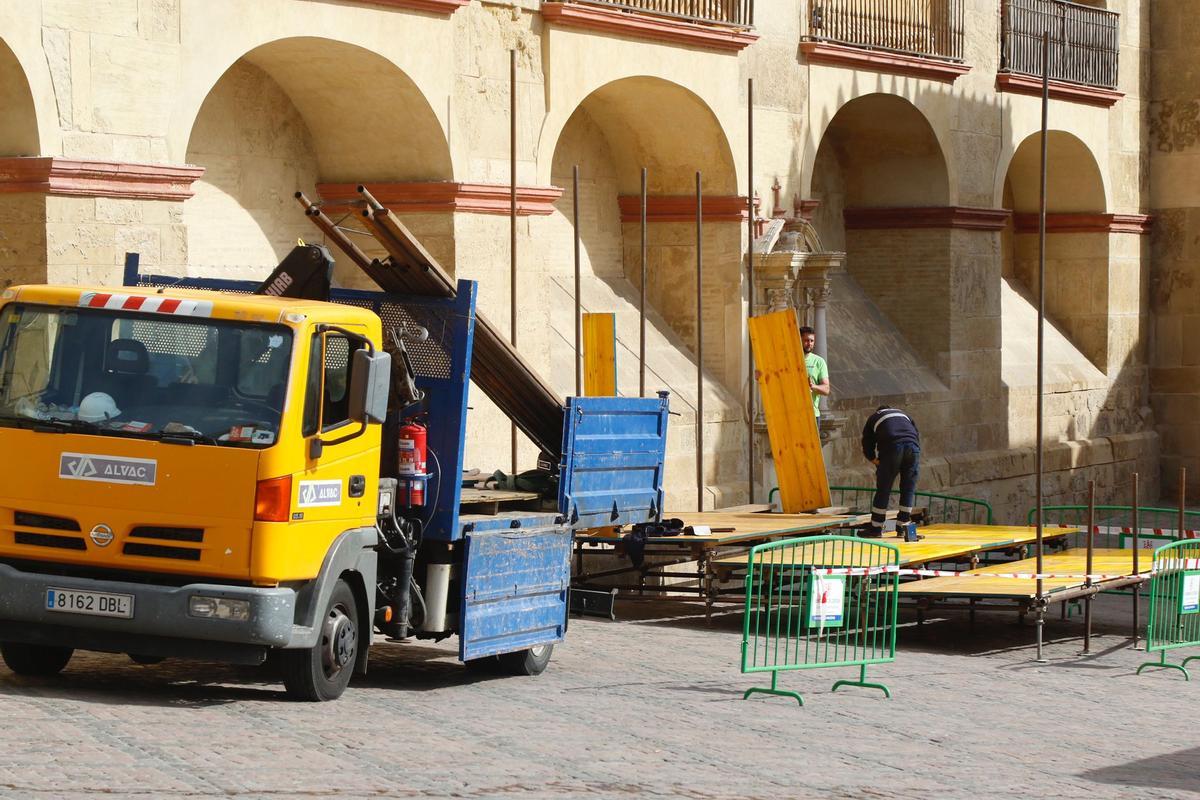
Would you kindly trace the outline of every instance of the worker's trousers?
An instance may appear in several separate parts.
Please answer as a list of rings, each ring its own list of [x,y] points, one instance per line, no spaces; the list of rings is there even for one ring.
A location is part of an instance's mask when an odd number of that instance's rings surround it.
[[[919,471],[920,447],[912,444],[901,444],[888,448],[881,448],[878,455],[879,463],[876,469],[876,490],[872,507],[872,525],[877,528],[882,528],[885,520],[892,488],[898,475],[900,479],[900,502],[897,523],[904,523],[910,521],[915,499],[915,494]]]

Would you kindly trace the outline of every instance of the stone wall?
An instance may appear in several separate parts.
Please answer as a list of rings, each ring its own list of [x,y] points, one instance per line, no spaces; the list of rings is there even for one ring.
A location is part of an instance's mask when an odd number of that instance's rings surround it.
[[[905,404],[923,421],[928,468],[925,482],[1023,503],[1032,433],[1029,236],[953,224],[845,229],[845,209],[964,207],[1029,211],[1029,142],[1040,124],[1038,98],[996,91],[998,19],[995,0],[966,0],[966,74],[952,81],[807,61],[798,48],[804,0],[758,3],[757,41],[741,52],[546,23],[535,0],[475,0],[447,16],[387,4],[314,0],[9,0],[0,14],[0,156],[42,156],[158,167],[195,163],[207,171],[189,190],[135,191],[110,181],[91,195],[77,187],[0,195],[0,281],[50,280],[116,283],[127,249],[161,271],[260,278],[298,238],[317,240],[291,195],[336,182],[445,182],[502,187],[509,181],[509,50],[517,51],[517,180],[523,187],[569,186],[571,164],[581,165],[584,307],[617,313],[620,391],[636,392],[641,231],[621,217],[617,197],[636,194],[641,166],[649,167],[652,196],[689,195],[696,169],[704,172],[706,198],[729,200],[746,194],[746,79],[755,79],[755,192],[764,215],[792,214],[793,200],[821,200],[816,219],[827,248],[848,253],[830,308],[831,409],[848,415],[851,430],[880,402]],[[1111,476],[1154,456],[1154,422],[1164,436],[1164,469],[1191,462],[1200,477],[1195,246],[1195,94],[1185,79],[1197,54],[1186,35],[1193,1],[1155,4],[1153,52],[1147,0],[1113,0],[1121,14],[1121,99],[1110,109],[1055,99],[1051,125],[1089,169],[1063,169],[1060,196],[1089,197],[1084,211],[1129,214],[1147,210],[1152,185],[1159,221],[1153,249],[1134,233],[1056,235],[1051,245],[1051,393],[1047,398],[1047,432],[1057,450],[1089,454],[1057,461],[1056,498],[1076,491],[1082,475]],[[704,226],[705,503],[745,501],[745,224],[729,217]],[[670,418],[668,497],[676,508],[695,504],[694,227],[678,219],[650,225],[648,390],[669,389],[682,416]],[[517,221],[519,348],[562,394],[574,391],[571,196]],[[403,220],[454,276],[480,280],[480,310],[503,330],[509,329],[509,222],[500,208],[404,211]],[[508,423],[475,392],[468,432],[472,467],[508,467]],[[834,476],[861,475],[854,432],[831,447]],[[1154,419],[1147,409],[1147,344],[1153,332]],[[335,277],[342,286],[366,283],[342,258]],[[1149,117],[1142,110],[1150,84],[1146,64],[1157,64]],[[533,447],[522,445],[521,467],[533,466]],[[1155,155],[1147,165],[1147,122]]]
[[[1191,0],[1156,4],[1152,7],[1152,87],[1149,117],[1151,160],[1151,191],[1156,218],[1152,242],[1151,310],[1153,315],[1151,386],[1155,418],[1163,443],[1163,483],[1168,492],[1176,491],[1179,467],[1187,467],[1189,496],[1194,498],[1200,490],[1200,246],[1200,91],[1192,77],[1200,57],[1200,42],[1196,39],[1200,3]]]

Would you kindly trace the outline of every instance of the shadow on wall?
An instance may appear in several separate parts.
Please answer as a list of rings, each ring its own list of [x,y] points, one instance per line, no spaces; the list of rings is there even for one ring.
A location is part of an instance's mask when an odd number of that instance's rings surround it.
[[[47,281],[46,196],[36,193],[0,194],[0,288],[20,283],[37,283]],[[41,153],[35,105],[26,75],[16,57],[0,38],[0,154],[0,158],[37,156]]]
[[[919,107],[938,107],[935,88],[911,101],[893,95],[865,94],[843,104],[824,131],[816,151],[812,173],[812,196],[820,202],[813,219],[825,246],[846,251],[846,275],[835,277],[829,308],[829,343],[834,410],[850,413],[845,439],[834,443],[833,468],[860,469],[857,436],[863,417],[881,403],[903,404],[921,421],[926,453],[938,459],[1033,445],[1036,366],[1036,280],[1036,216],[1032,236],[1028,214],[1038,209],[1038,134],[1021,141],[1005,174],[1003,205],[1014,212],[1002,231],[1003,215],[983,215],[978,224],[963,225],[949,206],[992,206],[991,194],[954,183],[942,146]],[[1095,226],[1107,207],[1097,160],[1076,136],[1053,130],[1048,141],[1052,163],[1049,206],[1059,223],[1048,244],[1048,412],[1048,439],[1074,440],[1145,431],[1145,370],[1140,351],[1146,332],[1140,313],[1146,293],[1141,246],[1108,233],[1075,233],[1067,215],[1083,215]],[[956,159],[995,164],[1003,147],[1004,125],[998,99],[957,101],[958,116],[999,122],[994,140],[975,136]],[[954,480],[950,470],[931,473],[929,483]]]

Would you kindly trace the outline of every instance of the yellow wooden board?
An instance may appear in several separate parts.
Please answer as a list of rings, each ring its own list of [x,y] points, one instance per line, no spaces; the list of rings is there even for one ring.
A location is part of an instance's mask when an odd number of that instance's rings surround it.
[[[733,528],[733,531],[721,530],[706,536],[692,536],[650,537],[646,542],[657,545],[675,545],[683,547],[699,545],[707,548],[750,541],[759,541],[805,533],[815,534],[844,525],[853,518],[839,515],[730,513],[710,512],[664,513],[663,519],[680,518],[686,526],[703,525],[719,529]],[[596,529],[588,532],[577,532],[575,540],[614,543],[620,541],[625,534],[607,529]]]
[[[1034,541],[1036,537],[1035,529],[1027,526],[961,525],[947,522],[918,528],[925,539],[911,543],[894,536],[886,535],[879,539],[862,539],[863,543],[883,542],[899,547],[901,565],[925,564],[951,560],[990,550],[1019,546]],[[729,568],[746,568],[749,557],[747,552],[714,559],[714,565]],[[789,549],[772,552],[770,563],[785,563],[795,557]],[[1075,529],[1055,529],[1044,530],[1044,540],[1074,532]],[[856,561],[843,566],[865,566],[866,562],[860,563]]]
[[[615,315],[611,313],[583,313],[582,318],[584,373],[584,395],[589,396],[617,396]]]
[[[983,577],[953,577],[933,578],[902,583],[899,588],[900,594],[917,595],[945,595],[1025,599],[1036,597],[1036,579],[989,577],[998,573],[1033,574],[1038,566],[1035,557],[972,570],[965,574]],[[1096,549],[1094,553],[1092,574],[1117,575],[1133,575],[1133,551],[1128,549]],[[1081,575],[1086,572],[1086,549],[1075,548],[1058,553],[1045,555],[1043,561],[1043,573]],[[1044,590],[1047,594],[1083,585],[1085,581],[1081,578],[1049,578],[1044,580]],[[1148,574],[1152,568],[1152,559],[1147,559],[1143,553],[1139,563],[1139,574]]]
[[[756,366],[756,374],[777,474],[782,509],[786,514],[807,511],[831,505],[827,474],[821,451],[809,380],[795,309],[750,318],[749,325]]]
[[[994,549],[1003,545],[1013,546],[1036,543],[1036,529],[1030,526],[973,525],[950,523],[937,524],[918,527],[918,533],[925,537],[927,541],[948,542],[972,542],[982,545],[989,545],[988,549]],[[1046,541],[1080,531],[1076,528],[1059,528],[1044,528],[1043,539]],[[892,541],[887,536],[884,541]]]
[[[925,542],[907,543],[902,541],[863,539],[864,544],[882,541],[898,546],[900,566],[949,560],[980,551],[976,545],[969,543],[931,543]],[[856,557],[853,547],[848,549],[849,557],[839,559],[839,566],[866,566],[881,562],[877,549],[864,547],[864,556]],[[777,565],[793,563],[797,555],[790,546],[762,554],[756,563]],[[714,559],[712,563],[716,567],[743,569],[749,565],[749,553],[741,553]]]

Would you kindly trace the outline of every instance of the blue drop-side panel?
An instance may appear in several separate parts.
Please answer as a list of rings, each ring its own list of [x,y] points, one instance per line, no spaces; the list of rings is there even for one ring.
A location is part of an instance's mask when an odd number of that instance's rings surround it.
[[[541,529],[468,533],[465,538],[463,593],[460,630],[460,658],[465,661],[561,641],[565,633],[569,584],[572,531],[562,526]]]
[[[664,395],[654,398],[568,397],[564,423],[563,460],[560,471],[560,510],[575,529],[645,521],[659,518],[662,512],[664,468],[669,400]]]

